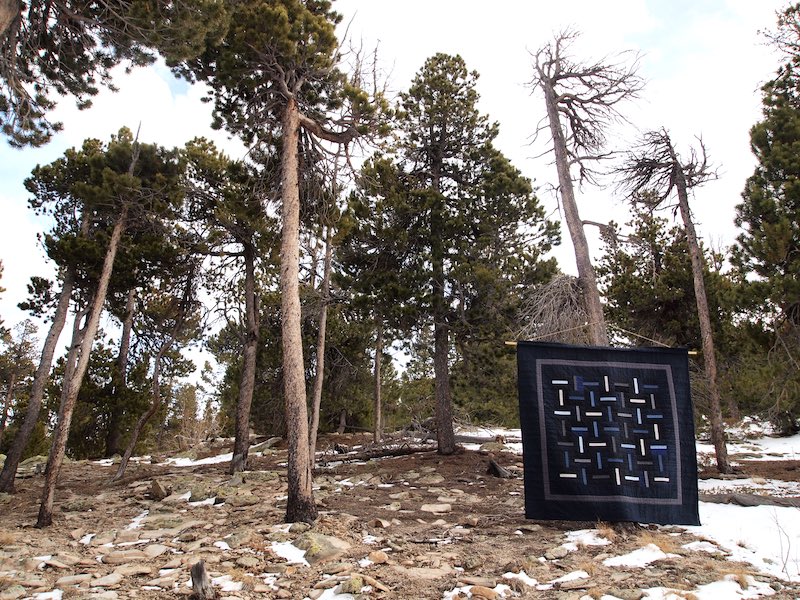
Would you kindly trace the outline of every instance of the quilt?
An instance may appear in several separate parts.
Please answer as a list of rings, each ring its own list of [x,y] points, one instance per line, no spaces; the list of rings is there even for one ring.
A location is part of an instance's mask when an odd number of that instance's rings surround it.
[[[524,462],[525,517],[543,520],[592,520],[699,525],[697,472],[693,414],[690,393],[687,350],[666,348],[615,349],[520,341],[517,346],[519,400]]]

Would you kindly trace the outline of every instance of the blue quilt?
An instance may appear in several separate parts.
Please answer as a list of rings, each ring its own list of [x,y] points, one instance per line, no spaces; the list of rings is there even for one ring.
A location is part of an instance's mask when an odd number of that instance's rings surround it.
[[[525,514],[532,519],[627,521],[667,524],[699,525],[696,452],[686,350],[653,348],[616,349],[529,342],[517,343],[519,397],[524,457]]]

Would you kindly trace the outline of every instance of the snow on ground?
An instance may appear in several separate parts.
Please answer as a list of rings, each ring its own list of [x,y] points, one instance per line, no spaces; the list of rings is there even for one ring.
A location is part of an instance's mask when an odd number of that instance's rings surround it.
[[[180,467],[185,467],[202,465],[213,464],[232,461],[232,453],[226,453],[220,455],[207,457],[203,459],[193,460],[189,458],[181,458],[177,457],[173,458],[169,458],[164,462]]]
[[[612,567],[627,567],[631,568],[635,567],[642,568],[654,562],[672,557],[677,557],[677,555],[664,553],[659,547],[654,544],[649,544],[644,547],[624,555],[612,557],[604,560],[602,564]]]
[[[724,504],[716,504],[700,502],[700,526],[687,526],[686,530],[698,536],[712,541],[728,553],[731,560],[746,562],[763,572],[791,581],[800,581],[800,512],[797,508],[768,506],[746,507]]]

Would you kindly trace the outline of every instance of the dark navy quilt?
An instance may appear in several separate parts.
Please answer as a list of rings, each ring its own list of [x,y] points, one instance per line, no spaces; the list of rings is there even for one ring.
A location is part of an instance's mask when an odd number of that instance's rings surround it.
[[[686,350],[653,348],[616,349],[529,342],[517,343],[520,413],[524,455],[525,517],[533,519],[627,521],[667,524],[699,525],[696,452]]]

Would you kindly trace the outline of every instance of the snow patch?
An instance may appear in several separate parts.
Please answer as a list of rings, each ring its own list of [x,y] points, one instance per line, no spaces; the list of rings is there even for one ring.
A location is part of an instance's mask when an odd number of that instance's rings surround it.
[[[675,554],[665,554],[656,544],[649,544],[644,547],[627,554],[606,559],[603,562],[604,565],[612,567],[637,567],[642,568],[654,562],[668,558],[677,557]]]

